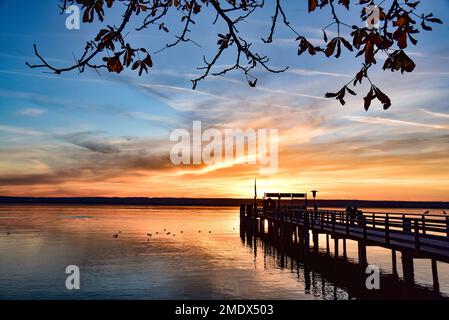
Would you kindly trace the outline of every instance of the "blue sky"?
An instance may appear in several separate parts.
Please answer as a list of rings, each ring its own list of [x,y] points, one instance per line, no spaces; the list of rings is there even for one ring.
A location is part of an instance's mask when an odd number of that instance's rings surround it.
[[[207,12],[198,19],[190,37],[200,44],[200,48],[190,43],[152,55],[155,66],[148,75],[140,77],[127,71],[118,76],[102,72],[69,73],[58,76],[36,69],[30,70],[24,62],[38,62],[33,56],[33,43],[37,44],[41,53],[55,65],[63,66],[71,63],[82,51],[85,41],[92,39],[101,24],[81,25],[81,29],[70,31],[65,28],[66,15],[60,15],[55,1],[29,1],[25,9],[20,1],[4,0],[0,2],[0,152],[0,195],[146,195],[237,196],[249,191],[257,168],[238,165],[202,174],[182,174],[182,168],[174,168],[167,162],[171,129],[191,127],[192,120],[200,120],[210,127],[278,128],[282,137],[279,174],[273,177],[259,177],[262,191],[301,191],[314,187],[323,190],[325,196],[332,198],[376,198],[449,200],[449,134],[448,86],[449,82],[448,25],[436,26],[434,32],[418,35],[419,45],[409,50],[418,67],[413,74],[404,75],[381,72],[379,66],[371,79],[394,100],[392,108],[385,112],[377,103],[366,113],[361,102],[365,88],[343,108],[336,101],[323,99],[324,92],[337,90],[359,70],[361,61],[348,54],[339,60],[297,55],[295,35],[281,26],[272,45],[265,45],[259,40],[269,33],[271,10],[267,9],[247,19],[240,30],[262,52],[271,58],[270,66],[291,68],[284,75],[256,71],[259,80],[257,89],[248,87],[242,74],[232,73],[224,77],[211,77],[200,83],[196,91],[192,91],[190,79],[198,73],[204,56],[211,58],[217,49],[217,34],[223,31],[223,24],[209,25],[214,16]],[[321,41],[321,28],[331,20],[328,10],[308,15],[306,1],[285,1],[292,24],[301,33],[317,42]],[[165,34],[157,30],[138,32],[130,29],[126,41],[155,52],[172,39],[175,33]],[[444,0],[423,1],[423,12],[431,11],[445,21],[449,21],[449,3]],[[118,10],[107,13],[105,24],[118,22]],[[218,65],[227,65],[233,62],[233,55],[225,55]],[[350,24],[357,23],[357,15],[343,13]],[[168,17],[167,25],[174,25],[180,17]]]

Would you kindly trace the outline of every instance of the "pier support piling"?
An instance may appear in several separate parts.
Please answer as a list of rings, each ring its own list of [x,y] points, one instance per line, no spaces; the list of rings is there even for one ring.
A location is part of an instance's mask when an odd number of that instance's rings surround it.
[[[364,241],[358,241],[358,258],[360,267],[364,270],[365,270],[368,264],[367,260],[366,245]]]
[[[335,258],[338,258],[339,254],[339,242],[338,238],[334,238],[334,246]]]
[[[319,250],[319,234],[317,232],[313,232],[313,244],[314,248],[313,246],[315,252],[318,252]]]
[[[432,270],[433,282],[433,286],[434,290],[438,292],[439,290],[439,281],[438,276],[437,261],[434,259],[432,259],[431,262]]]
[[[306,250],[308,251],[310,248],[310,238],[309,231],[307,228],[304,233],[304,245]]]
[[[264,234],[264,232],[265,220],[262,218],[260,218],[259,223],[259,232],[260,234]]]
[[[403,276],[404,280],[407,285],[413,285],[414,281],[414,271],[413,258],[411,254],[406,252],[402,252],[402,256]]]
[[[392,252],[392,271],[394,276],[397,277],[398,275],[397,269],[397,265],[396,250],[393,249]]]

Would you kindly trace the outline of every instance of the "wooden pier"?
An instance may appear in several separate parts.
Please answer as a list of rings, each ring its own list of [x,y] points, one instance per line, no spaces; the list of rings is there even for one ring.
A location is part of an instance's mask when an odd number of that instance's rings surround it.
[[[429,259],[429,267],[432,271],[434,289],[439,290],[439,283],[437,265],[438,261],[449,263],[449,217],[444,215],[387,213],[373,212],[353,212],[333,210],[318,210],[315,205],[313,210],[307,209],[307,203],[303,206],[295,206],[293,199],[290,205],[282,205],[281,196],[285,197],[289,194],[279,194],[277,202],[270,199],[274,194],[269,194],[270,198],[264,200],[263,208],[257,208],[257,201],[252,204],[242,204],[240,211],[241,223],[245,229],[247,225],[252,225],[258,234],[275,234],[280,237],[298,242],[305,251],[318,251],[319,245],[319,234],[326,234],[326,252],[330,254],[330,238],[334,241],[335,257],[341,256],[346,257],[346,239],[355,240],[358,244],[358,260],[361,268],[365,269],[368,264],[366,246],[377,246],[390,249],[393,273],[397,275],[397,252],[401,253],[403,277],[405,284],[414,284],[414,259]],[[338,252],[341,246],[344,252]],[[299,196],[302,194],[290,194]]]

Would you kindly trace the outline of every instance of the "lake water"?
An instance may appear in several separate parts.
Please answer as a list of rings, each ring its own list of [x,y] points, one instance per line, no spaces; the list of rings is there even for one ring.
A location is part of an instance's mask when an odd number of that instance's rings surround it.
[[[268,254],[267,246],[262,243],[249,245],[242,240],[239,223],[239,208],[126,206],[0,206],[0,299],[265,299],[347,299],[354,296],[345,284],[336,283],[319,272],[313,270],[312,282],[305,277],[301,263],[289,266],[275,254]],[[385,274],[391,273],[391,253],[387,249],[368,247],[368,263],[378,265]],[[433,287],[430,260],[415,260],[415,277],[417,285],[427,288]],[[80,268],[81,290],[69,291],[65,286],[67,265],[76,265]],[[440,291],[444,295],[449,295],[449,265],[439,262]],[[357,260],[357,246],[348,240],[348,259]],[[401,278],[400,258],[398,253],[398,271]]]

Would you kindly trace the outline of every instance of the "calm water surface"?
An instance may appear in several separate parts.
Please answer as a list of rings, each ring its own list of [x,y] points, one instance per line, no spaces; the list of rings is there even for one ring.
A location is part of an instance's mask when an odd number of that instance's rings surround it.
[[[267,254],[242,242],[239,229],[239,208],[119,206],[0,206],[0,299],[213,299],[226,298],[251,299],[349,299],[352,295],[344,285],[337,285],[318,273],[314,273],[312,285],[305,279],[300,264],[294,267],[285,266],[276,255]],[[379,265],[384,273],[391,273],[391,253],[387,250],[374,247],[368,247],[368,263]],[[419,285],[431,287],[432,277],[429,260],[415,260],[415,278]],[[65,270],[68,265],[78,265],[81,271],[81,291],[68,291],[65,287]],[[449,294],[449,266],[439,262],[440,288],[442,293]],[[348,257],[357,261],[357,246],[348,240]],[[401,267],[398,255],[399,277]],[[112,237],[115,232],[119,234],[118,238]]]

